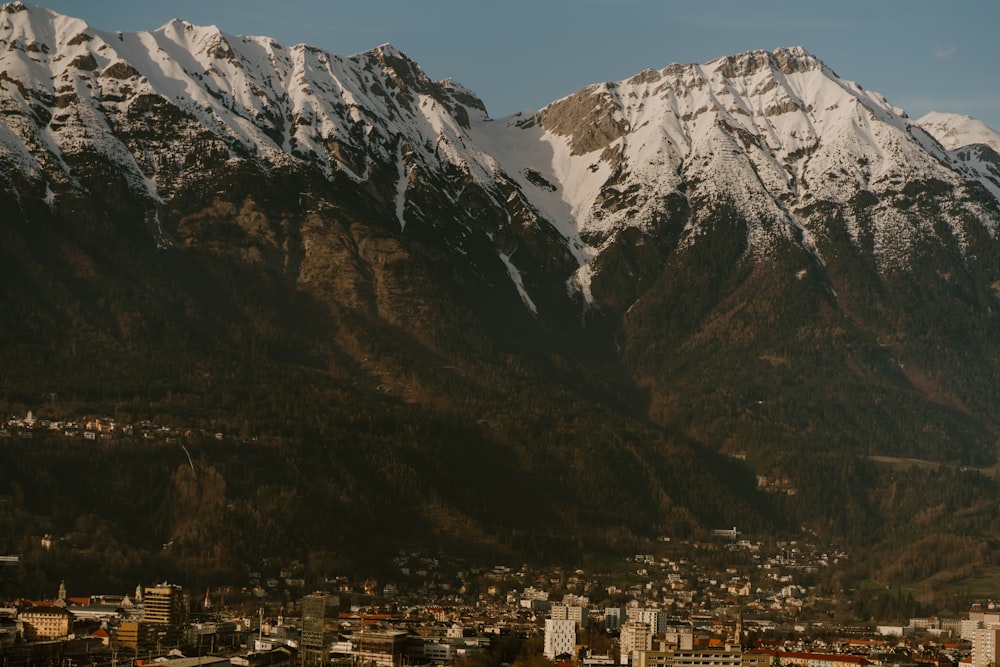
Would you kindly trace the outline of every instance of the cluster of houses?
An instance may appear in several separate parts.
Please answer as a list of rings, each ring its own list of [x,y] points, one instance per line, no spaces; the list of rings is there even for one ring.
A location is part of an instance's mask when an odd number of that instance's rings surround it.
[[[24,417],[13,415],[0,425],[0,438],[33,439],[36,435],[51,434],[66,437],[81,437],[88,440],[109,440],[116,437],[131,438],[140,438],[148,440],[169,440],[180,437],[189,437],[193,434],[208,435],[217,439],[223,439],[223,433],[204,434],[192,429],[178,429],[144,420],[134,423],[125,423],[108,416],[86,416],[78,420],[51,420],[38,417],[29,409]]]
[[[831,642],[829,627],[824,640],[810,640],[809,627],[775,628],[757,621],[745,621],[739,608],[724,613],[682,616],[665,609],[631,602],[623,606],[597,609],[585,595],[565,594],[559,602],[549,601],[544,590],[530,586],[515,593],[519,603],[506,616],[475,604],[445,608],[437,605],[342,607],[338,595],[319,591],[281,606],[277,616],[214,612],[210,593],[200,602],[179,586],[166,583],[136,588],[134,595],[70,597],[62,585],[55,600],[24,600],[0,609],[0,651],[6,666],[67,659],[71,665],[82,655],[95,667],[114,667],[123,661],[141,665],[154,661],[164,667],[288,667],[308,665],[446,665],[489,652],[504,635],[541,636],[543,656],[560,665],[654,667],[862,667],[892,663],[892,667],[993,667],[1000,642],[1000,608],[975,606],[966,619],[915,618],[905,626],[882,626],[873,632]],[[589,644],[596,632],[606,640],[600,651]],[[544,618],[532,612],[547,602]]]

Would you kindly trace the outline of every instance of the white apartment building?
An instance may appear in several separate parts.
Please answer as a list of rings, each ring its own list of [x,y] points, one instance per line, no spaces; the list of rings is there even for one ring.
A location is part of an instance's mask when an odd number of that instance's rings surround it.
[[[972,642],[972,667],[991,667],[996,664],[997,656],[997,647],[1000,646],[1000,625],[994,624],[989,627],[975,630]]]
[[[629,608],[627,617],[631,620],[648,624],[652,635],[657,635],[663,633],[669,620],[669,614],[666,610],[651,608]]]
[[[556,619],[550,618],[545,621],[544,647],[543,652],[546,657],[553,660],[558,656],[563,654],[574,655],[576,648],[576,633],[577,625],[576,621],[569,619]]]
[[[640,621],[629,620],[622,625],[620,632],[620,664],[630,664],[635,653],[639,651],[649,651],[652,647],[652,640],[653,634],[649,623]]]

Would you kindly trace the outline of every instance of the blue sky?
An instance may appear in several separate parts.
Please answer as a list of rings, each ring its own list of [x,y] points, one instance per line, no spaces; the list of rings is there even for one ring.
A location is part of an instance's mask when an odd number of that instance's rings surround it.
[[[915,119],[931,110],[971,115],[1000,130],[1000,3],[995,0],[260,0],[52,0],[34,3],[87,20],[94,28],[131,31],[155,29],[175,16],[200,25],[214,24],[228,34],[266,34],[287,45],[305,42],[345,56],[390,42],[413,59],[434,79],[453,78],[479,94],[494,118],[525,109],[535,109],[591,83],[623,79],[646,68],[660,69],[674,62],[700,62],[748,50],[802,45],[841,76],[881,93]]]

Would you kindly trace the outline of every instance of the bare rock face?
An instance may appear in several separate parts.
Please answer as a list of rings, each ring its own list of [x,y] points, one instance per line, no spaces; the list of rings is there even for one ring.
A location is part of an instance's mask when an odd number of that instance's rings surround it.
[[[546,107],[539,112],[539,120],[543,127],[556,134],[569,137],[573,155],[582,155],[607,146],[628,133],[629,125],[619,114],[620,109],[614,98],[613,89],[606,85],[585,89]]]

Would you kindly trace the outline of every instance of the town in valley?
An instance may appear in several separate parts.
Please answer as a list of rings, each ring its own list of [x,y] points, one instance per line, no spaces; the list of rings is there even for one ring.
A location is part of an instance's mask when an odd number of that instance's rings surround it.
[[[987,601],[970,603],[967,615],[951,618],[932,615],[902,618],[906,605],[880,607],[888,618],[848,623],[839,620],[837,592],[826,589],[823,575],[849,561],[849,553],[823,551],[807,541],[763,543],[746,538],[736,527],[716,530],[702,543],[661,536],[645,541],[648,552],[593,563],[591,568],[483,565],[416,548],[401,549],[393,559],[392,577],[315,576],[300,562],[279,563],[264,561],[248,569],[244,583],[197,591],[175,582],[140,584],[128,592],[76,591],[69,580],[41,598],[8,597],[0,607],[0,652],[4,665],[46,665],[108,667],[157,664],[166,667],[277,667],[299,665],[456,665],[486,667],[505,665],[629,665],[633,667],[775,667],[782,665],[853,667],[888,664],[897,667],[990,667],[1000,642],[1000,608]],[[19,556],[0,557],[1,592],[6,596],[19,584]],[[878,591],[885,601],[903,601],[900,591]],[[58,538],[43,536],[47,549],[58,548]]]

